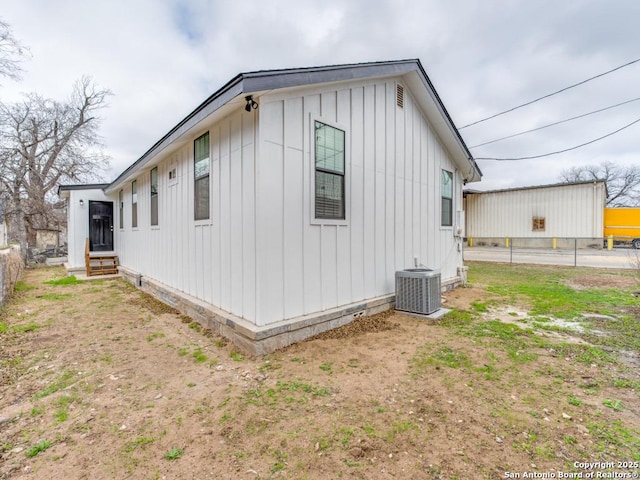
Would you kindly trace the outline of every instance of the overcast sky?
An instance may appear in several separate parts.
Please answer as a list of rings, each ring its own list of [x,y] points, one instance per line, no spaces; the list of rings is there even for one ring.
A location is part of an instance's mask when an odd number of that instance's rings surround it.
[[[58,100],[69,96],[74,81],[87,74],[99,85],[114,92],[103,115],[102,132],[107,153],[112,159],[110,182],[202,101],[241,71],[419,58],[469,147],[640,97],[640,62],[558,95],[487,122],[461,129],[466,124],[534,99],[640,58],[640,0],[349,0],[125,0],[96,1],[78,0],[3,0],[0,18],[11,26],[14,34],[30,51],[22,81],[2,80],[0,97],[4,102],[18,99],[21,92],[35,92]],[[569,152],[532,160],[508,161],[476,160],[484,174],[482,182],[470,186],[481,190],[556,183],[562,169],[610,160],[622,164],[638,163],[640,122],[608,138]],[[528,157],[566,149],[609,134],[640,118],[640,100],[571,122],[470,150],[477,157]]]

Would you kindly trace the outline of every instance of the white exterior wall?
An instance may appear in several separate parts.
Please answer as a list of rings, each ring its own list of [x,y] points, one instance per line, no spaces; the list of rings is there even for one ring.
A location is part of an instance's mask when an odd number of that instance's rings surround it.
[[[376,82],[326,87],[286,94],[279,92],[260,99],[260,150],[256,179],[256,219],[257,299],[256,324],[262,325],[396,292],[395,271],[414,267],[414,257],[421,264],[441,271],[443,281],[455,277],[462,260],[452,227],[440,227],[440,185],[442,167],[454,173],[454,213],[461,208],[461,177],[429,124],[405,88],[404,109],[396,107],[396,82],[391,79]],[[344,128],[346,132],[346,222],[327,222],[320,224],[312,218],[313,190],[313,123],[315,119]]]
[[[394,79],[369,83],[361,82],[313,90],[307,88],[287,93],[268,94],[258,98],[259,109],[248,113],[242,108],[213,125],[205,126],[182,139],[181,147],[170,154],[161,154],[153,163],[158,165],[159,226],[150,227],[150,167],[137,177],[138,207],[138,229],[131,228],[131,181],[124,185],[124,229],[119,228],[118,191],[113,192],[115,241],[121,265],[261,326],[395,292],[395,270],[414,268],[414,257],[419,264],[441,271],[443,282],[456,276],[463,259],[452,227],[440,227],[440,187],[442,167],[454,173],[454,213],[461,208],[462,180],[451,159],[405,87],[404,109],[396,108]],[[340,125],[346,130],[347,221],[321,225],[312,220],[312,118]],[[193,140],[205,132],[210,131],[211,165],[211,220],[193,221]],[[179,181],[169,186],[168,171],[176,167]]]
[[[466,197],[466,236],[479,238],[506,237],[518,238],[535,237],[597,238],[603,236],[603,212],[605,201],[605,183],[573,184],[482,193],[469,193]],[[532,217],[545,217],[545,231],[532,231]]]
[[[158,159],[158,226],[150,226],[150,167],[137,177],[138,215],[138,228],[132,228],[131,181],[124,184],[124,228],[120,229],[118,191],[112,193],[116,201],[114,212],[117,250],[121,265],[234,314],[252,321],[256,316],[255,251],[254,124],[255,114],[239,111],[213,125],[201,128],[190,136],[186,136],[179,149]],[[210,220],[194,221],[194,178],[193,141],[208,130],[210,134]],[[175,167],[177,171],[177,181],[170,184],[168,171]]]
[[[71,269],[81,268],[85,269],[85,260],[84,256],[85,252],[86,239],[89,235],[89,201],[114,201],[114,214],[116,207],[116,202],[111,198],[107,197],[101,189],[86,189],[82,190],[70,190],[67,201],[68,239],[68,258],[67,263]],[[114,243],[114,248],[117,252],[117,243]],[[80,200],[84,202],[80,206]]]

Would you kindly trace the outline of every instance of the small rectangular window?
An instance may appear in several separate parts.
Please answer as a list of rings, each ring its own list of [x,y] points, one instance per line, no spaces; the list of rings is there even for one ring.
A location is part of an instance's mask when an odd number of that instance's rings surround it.
[[[119,190],[119,227],[120,229],[124,229],[124,194],[123,190]]]
[[[315,120],[315,219],[336,219],[341,220],[345,219],[345,132],[341,130],[319,122]]]
[[[137,205],[137,180],[132,181],[132,228],[137,228],[138,224]]]
[[[453,173],[446,170],[442,170],[441,187],[441,226],[453,226]]]
[[[533,217],[532,220],[532,231],[545,231],[545,217]]]
[[[202,220],[210,218],[210,189],[209,191],[210,164],[209,132],[208,132],[194,140],[194,216],[195,220]]]
[[[158,226],[158,168],[154,167],[150,173],[150,199],[151,213],[150,217],[152,226]]]

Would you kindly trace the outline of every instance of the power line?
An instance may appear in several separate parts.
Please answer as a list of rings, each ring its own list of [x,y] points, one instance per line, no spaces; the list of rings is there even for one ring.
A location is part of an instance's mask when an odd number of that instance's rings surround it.
[[[475,160],[511,161],[524,160],[535,159],[550,156],[566,152],[577,149],[584,146],[594,143],[603,139],[611,136],[625,129],[630,127],[635,124],[640,122],[640,118],[616,130],[605,135],[585,143],[572,147],[562,150],[539,155],[523,157],[504,158],[488,157],[476,157]]]
[[[633,64],[639,62],[640,58],[639,58],[620,66],[589,78],[577,83],[566,87],[554,92],[535,99],[517,106],[471,123],[458,128],[463,129],[497,117],[537,102],[543,99],[548,98],[562,92],[586,83],[597,78],[601,77]]]
[[[469,147],[471,149],[483,146],[501,141],[550,127],[588,116],[593,114],[598,113],[620,106],[636,101],[640,100],[640,97],[638,97],[633,99],[603,108],[583,114],[566,119],[542,126],[535,128],[510,135],[486,142]]]

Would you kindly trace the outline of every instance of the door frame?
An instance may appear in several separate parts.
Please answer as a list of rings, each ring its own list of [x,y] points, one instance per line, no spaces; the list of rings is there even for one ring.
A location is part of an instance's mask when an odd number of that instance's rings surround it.
[[[88,213],[88,235],[90,242],[90,252],[99,251],[114,251],[114,201],[107,201],[89,200]],[[92,205],[96,204],[101,204],[107,206],[110,212],[110,215],[106,217],[109,219],[108,223],[109,223],[105,233],[107,233],[110,241],[105,243],[109,248],[100,248],[96,250],[93,243],[93,230],[94,232],[92,217]]]

